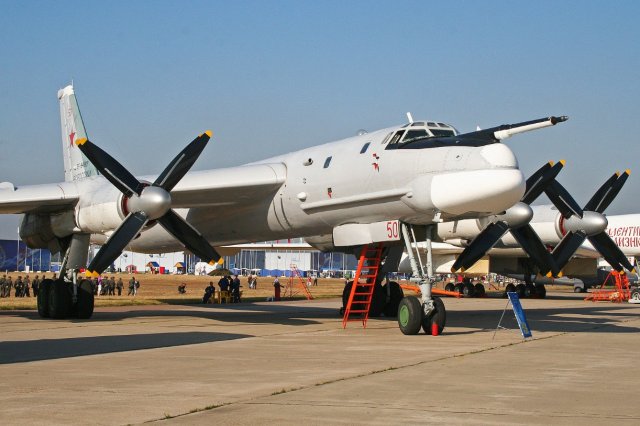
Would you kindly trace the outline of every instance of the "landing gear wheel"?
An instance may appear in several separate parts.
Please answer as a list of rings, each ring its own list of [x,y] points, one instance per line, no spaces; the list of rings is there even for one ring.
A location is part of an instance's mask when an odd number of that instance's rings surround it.
[[[421,304],[418,298],[414,296],[408,296],[403,298],[400,302],[397,315],[399,327],[403,334],[408,335],[415,335],[419,333],[421,327],[423,312]]]
[[[91,317],[93,313],[94,307],[94,296],[91,281],[84,279],[86,280],[82,280],[78,286],[77,301],[75,308],[75,316],[80,319],[87,319]]]
[[[473,284],[470,282],[465,282],[463,285],[462,292],[463,290],[463,295],[466,297],[474,297],[475,293],[475,289]]]
[[[458,283],[454,285],[454,291],[458,292],[461,296],[463,293],[463,285],[460,283]]]
[[[422,328],[427,335],[440,335],[444,329],[446,324],[446,311],[443,301],[438,297],[433,297],[434,307],[434,311],[432,311],[428,317],[423,317],[422,322]]]
[[[544,285],[542,284],[536,284],[535,287],[535,295],[540,298],[545,298],[546,296],[546,289]]]
[[[369,309],[369,317],[379,317],[383,312],[385,308],[386,302],[386,291],[379,282],[374,287],[371,302]],[[366,291],[367,287],[362,287],[362,291]]]
[[[476,297],[484,297],[485,295],[486,294],[484,285],[480,283],[476,283],[474,287]]]
[[[519,298],[524,298],[526,295],[526,286],[523,284],[518,284],[516,287],[516,291],[518,294]]]
[[[37,299],[37,303],[38,313],[41,318],[50,318],[49,309],[49,297],[51,287],[54,281],[50,279],[44,279],[40,284]]]
[[[397,316],[398,310],[399,305],[404,296],[403,290],[398,283],[394,281],[390,281],[387,285],[389,285],[389,301],[384,308],[383,312],[385,317],[393,317]],[[385,291],[388,289],[384,289]]]
[[[62,280],[55,280],[50,287],[49,296],[49,313],[51,318],[60,319],[66,318],[70,315],[72,300],[67,283]]]
[[[508,297],[507,293],[511,292],[515,292],[516,291],[516,287],[514,284],[510,283],[509,285],[508,283],[505,289],[504,297],[506,298]]]
[[[445,291],[447,291],[451,292],[455,291],[454,284],[450,283],[448,283],[445,287]]]
[[[534,285],[529,283],[525,284],[525,297],[531,297],[535,295],[536,294]]]

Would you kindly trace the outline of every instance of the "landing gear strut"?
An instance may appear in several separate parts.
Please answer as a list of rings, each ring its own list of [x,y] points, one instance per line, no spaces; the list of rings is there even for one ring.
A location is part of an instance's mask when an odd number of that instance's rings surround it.
[[[89,234],[74,234],[66,251],[58,280],[45,279],[40,285],[37,302],[39,317],[58,319],[73,318],[87,319],[92,316],[94,307],[94,295],[90,280],[79,280],[79,270],[86,265],[89,240]]]
[[[402,233],[413,274],[411,280],[418,283],[421,291],[421,300],[414,296],[406,296],[400,302],[398,309],[398,322],[400,330],[407,335],[413,335],[418,334],[421,328],[429,335],[440,335],[444,329],[446,321],[446,309],[441,299],[437,297],[432,297],[431,290],[435,280],[433,273],[432,260],[431,233],[434,227],[428,227],[426,243],[427,255],[427,270],[426,277],[423,266],[418,255],[419,267],[414,254],[414,244],[416,240],[413,228],[402,223]]]

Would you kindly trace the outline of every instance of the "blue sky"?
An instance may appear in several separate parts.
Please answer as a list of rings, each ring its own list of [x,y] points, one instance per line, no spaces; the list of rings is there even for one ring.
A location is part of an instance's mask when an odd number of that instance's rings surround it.
[[[562,125],[507,140],[518,157],[523,170],[527,175],[549,160],[567,159],[567,164],[559,179],[582,205],[612,172],[635,167],[640,129],[640,31],[637,24],[640,2],[568,1],[561,2],[477,1],[235,1],[231,2],[125,1],[0,1],[0,149],[0,180],[23,184],[63,181],[57,90],[73,80],[89,136],[138,175],[158,172],[196,134],[212,128],[215,137],[193,169],[235,165],[353,135],[361,128],[372,130],[404,122],[407,110],[415,117],[447,121],[463,131],[554,115],[569,114],[570,120]],[[607,214],[639,211],[635,201],[640,193],[637,174],[633,175]]]

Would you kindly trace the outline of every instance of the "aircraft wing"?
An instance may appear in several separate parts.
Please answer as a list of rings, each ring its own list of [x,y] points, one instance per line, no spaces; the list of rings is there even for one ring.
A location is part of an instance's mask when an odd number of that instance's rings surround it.
[[[248,202],[254,202],[269,193],[277,190],[286,180],[286,166],[281,163],[274,163],[252,164],[229,168],[204,171],[198,171],[187,174],[171,192],[172,208],[186,208],[207,206],[242,204]]]
[[[76,188],[71,185],[60,184],[30,185],[16,188],[13,184],[3,182],[0,186],[0,214],[44,213],[48,213],[72,209],[80,198]]]

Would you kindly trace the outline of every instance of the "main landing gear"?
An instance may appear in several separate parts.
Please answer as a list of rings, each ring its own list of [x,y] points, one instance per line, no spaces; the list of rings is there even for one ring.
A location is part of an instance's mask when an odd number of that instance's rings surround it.
[[[427,256],[426,275],[419,256],[416,257],[420,262],[419,267],[414,253],[415,247],[415,235],[413,229],[402,223],[402,230],[405,246],[413,272],[413,276],[411,280],[419,284],[421,292],[421,298],[414,296],[405,296],[399,303],[397,314],[399,327],[404,335],[414,335],[419,333],[421,329],[428,335],[438,335],[443,332],[446,322],[446,311],[443,301],[438,297],[432,297],[431,290],[435,280],[433,276],[431,238],[432,227],[428,227],[426,240]]]
[[[71,238],[69,245],[66,251],[59,276],[57,280],[45,279],[40,285],[37,302],[39,316],[43,318],[62,319],[71,318],[86,319],[91,318],[94,308],[94,294],[91,280],[83,279],[79,276],[79,269],[86,264],[89,241],[89,234],[74,234]]]

